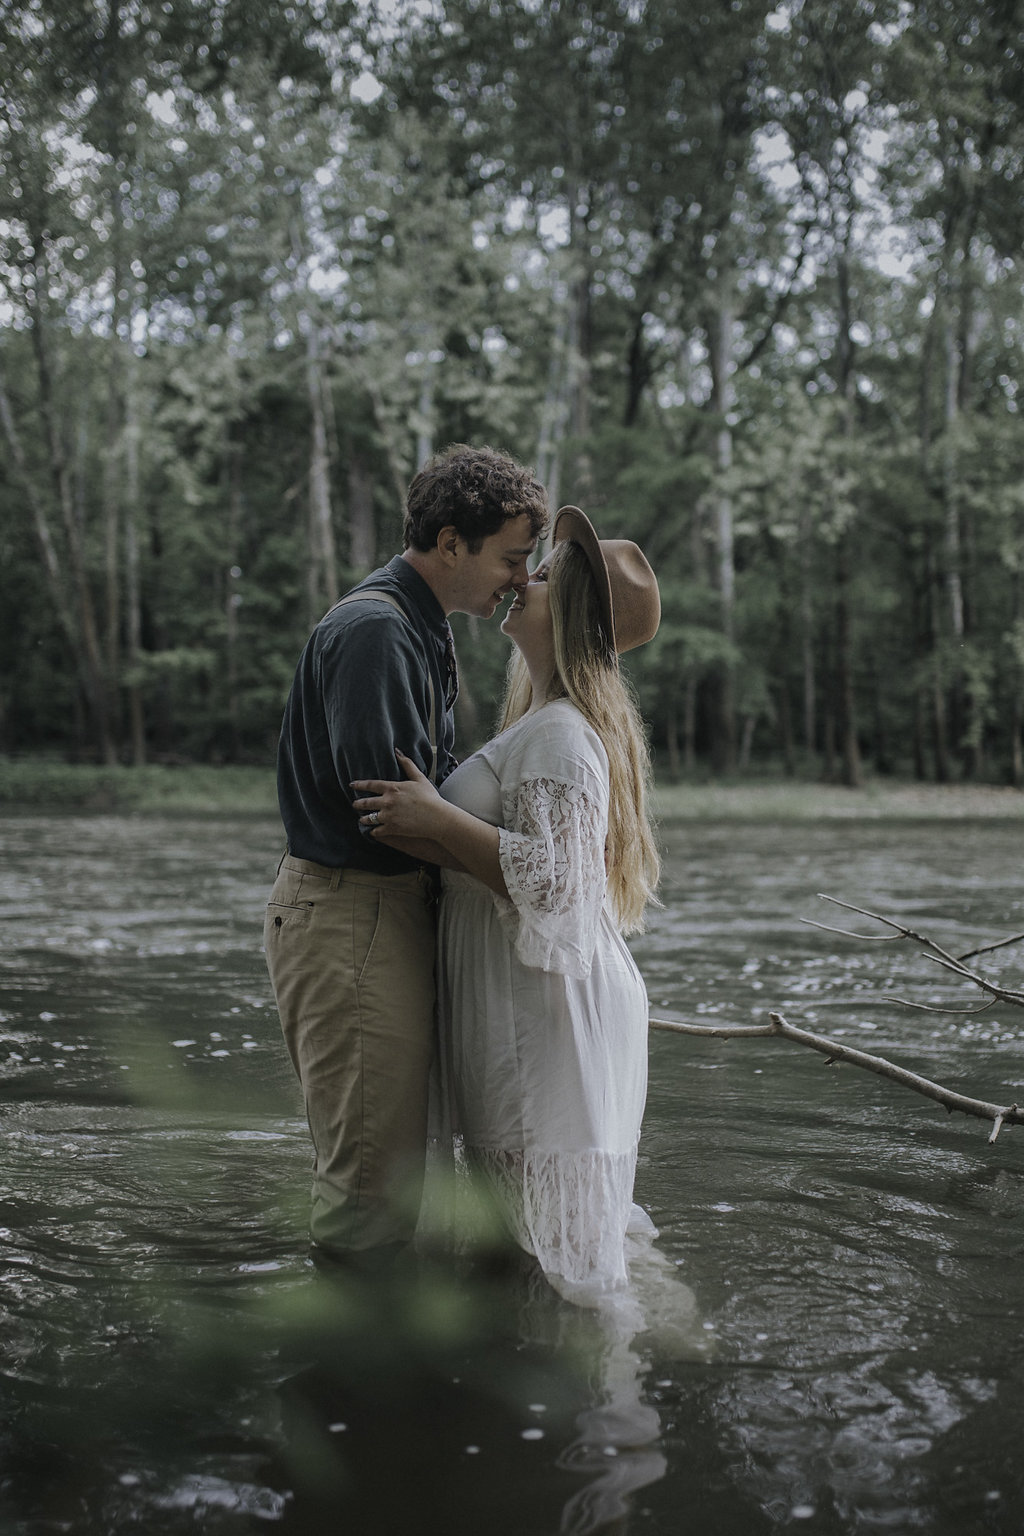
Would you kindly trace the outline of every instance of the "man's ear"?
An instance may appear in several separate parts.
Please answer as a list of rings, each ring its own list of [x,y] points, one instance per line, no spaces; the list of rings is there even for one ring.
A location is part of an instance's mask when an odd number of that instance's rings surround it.
[[[452,567],[457,563],[462,542],[457,530],[452,524],[444,527],[439,531],[436,542],[438,551],[442,559],[447,566]]]

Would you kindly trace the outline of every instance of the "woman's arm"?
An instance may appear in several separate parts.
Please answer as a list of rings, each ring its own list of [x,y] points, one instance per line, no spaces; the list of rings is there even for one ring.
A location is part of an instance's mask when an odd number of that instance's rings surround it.
[[[402,781],[356,780],[350,785],[356,795],[352,805],[360,815],[360,823],[377,840],[400,847],[409,840],[438,844],[449,858],[430,860],[467,871],[501,896],[509,895],[499,860],[499,829],[444,801],[429,780],[404,753],[395,752],[405,777]]]
[[[429,864],[452,870],[465,872],[464,868],[447,849],[437,842],[423,838],[406,837],[382,837],[378,839],[384,844],[423,864]],[[367,829],[371,836],[373,829]]]

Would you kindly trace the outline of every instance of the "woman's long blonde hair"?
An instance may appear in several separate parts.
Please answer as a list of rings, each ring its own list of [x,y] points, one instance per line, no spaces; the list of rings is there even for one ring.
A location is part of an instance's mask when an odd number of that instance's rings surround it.
[[[597,589],[587,558],[580,545],[569,539],[555,546],[548,568],[549,600],[553,631],[555,666],[546,701],[564,698],[573,704],[597,733],[609,757],[610,799],[606,860],[612,909],[623,933],[642,930],[646,905],[655,899],[660,863],[648,809],[651,763],[645,730],[636,704],[601,621]],[[518,650],[512,651],[500,724],[502,732],[523,717],[534,700],[527,665]]]

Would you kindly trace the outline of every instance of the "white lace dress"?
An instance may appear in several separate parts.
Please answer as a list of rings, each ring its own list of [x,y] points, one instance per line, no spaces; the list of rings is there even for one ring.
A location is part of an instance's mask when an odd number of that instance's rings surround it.
[[[626,1282],[625,1237],[632,1216],[651,1226],[631,1204],[636,1156],[647,1085],[647,999],[642,979],[605,903],[605,845],[609,797],[607,757],[599,738],[571,704],[558,700],[531,713],[460,765],[441,787],[444,798],[500,828],[500,860],[511,899],[505,901],[469,875],[445,872],[440,916],[442,1075],[450,1130],[462,1137],[469,1160],[492,1176],[503,1194],[517,1242],[533,1254],[557,1289],[584,1302]]]

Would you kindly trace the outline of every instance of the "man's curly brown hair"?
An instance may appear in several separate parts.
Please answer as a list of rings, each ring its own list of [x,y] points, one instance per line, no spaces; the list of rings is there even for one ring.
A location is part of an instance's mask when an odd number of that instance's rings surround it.
[[[484,539],[498,532],[505,522],[526,512],[530,520],[531,537],[538,538],[547,530],[549,511],[546,491],[531,471],[506,454],[491,448],[454,444],[432,457],[413,479],[407,493],[404,526],[404,547],[426,552],[434,547],[441,529],[451,525],[467,543],[471,553],[478,553]]]

